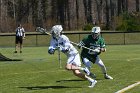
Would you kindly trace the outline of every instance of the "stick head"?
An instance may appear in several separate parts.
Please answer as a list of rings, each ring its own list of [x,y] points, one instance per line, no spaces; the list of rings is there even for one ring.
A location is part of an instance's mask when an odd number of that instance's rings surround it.
[[[37,32],[45,33],[46,31],[46,29],[39,27],[37,27],[36,29],[36,33]]]

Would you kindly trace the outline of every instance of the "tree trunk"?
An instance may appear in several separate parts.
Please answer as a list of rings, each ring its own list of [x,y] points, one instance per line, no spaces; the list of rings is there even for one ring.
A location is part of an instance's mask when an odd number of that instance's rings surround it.
[[[136,0],[136,11],[139,12],[140,10],[140,0]]]

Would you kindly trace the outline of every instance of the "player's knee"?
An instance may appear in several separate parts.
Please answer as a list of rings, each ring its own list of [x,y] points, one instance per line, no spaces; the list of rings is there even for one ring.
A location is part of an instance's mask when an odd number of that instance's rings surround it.
[[[74,75],[79,76],[80,73],[82,73],[78,70],[75,70],[73,71]]]
[[[78,74],[82,73],[78,70],[73,71],[77,74]]]
[[[66,65],[65,69],[67,70],[71,70],[72,68],[72,66],[70,65]]]

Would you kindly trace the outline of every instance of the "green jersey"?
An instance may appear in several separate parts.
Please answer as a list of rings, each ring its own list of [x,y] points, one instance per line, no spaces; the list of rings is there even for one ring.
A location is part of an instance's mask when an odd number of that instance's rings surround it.
[[[105,44],[104,40],[100,35],[97,40],[93,39],[92,35],[88,35],[87,37],[83,39],[80,43],[81,45],[91,49],[95,49],[99,48],[97,49],[104,48],[105,48]],[[97,53],[93,51],[83,48],[81,53],[81,57],[83,58],[87,58],[91,61],[93,62],[97,56],[98,55],[101,53]]]

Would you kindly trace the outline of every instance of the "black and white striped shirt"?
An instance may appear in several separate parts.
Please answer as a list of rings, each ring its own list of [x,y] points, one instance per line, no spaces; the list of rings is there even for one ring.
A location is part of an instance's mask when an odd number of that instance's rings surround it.
[[[26,32],[25,31],[23,27],[18,27],[16,30],[16,36],[23,36],[25,34],[22,34]]]

